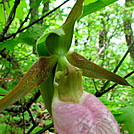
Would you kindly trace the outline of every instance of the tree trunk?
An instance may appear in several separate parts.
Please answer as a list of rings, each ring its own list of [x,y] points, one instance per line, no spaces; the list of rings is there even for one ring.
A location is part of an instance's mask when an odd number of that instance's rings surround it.
[[[35,0],[30,0],[30,8],[32,9],[31,14],[31,22],[33,22],[39,18],[38,9],[38,8],[35,3]],[[49,11],[49,1],[44,4],[43,5],[42,15],[48,11]],[[37,55],[36,48],[36,46],[33,46],[33,54]],[[44,20],[43,19],[36,24],[44,24]],[[36,40],[35,41],[36,43]]]
[[[124,17],[124,32],[126,40],[127,45],[130,49],[129,48],[130,55],[134,62],[134,39],[132,25],[132,20],[131,22],[132,16],[132,10],[129,10],[129,9],[132,5],[132,0],[126,0],[125,5],[126,7]]]

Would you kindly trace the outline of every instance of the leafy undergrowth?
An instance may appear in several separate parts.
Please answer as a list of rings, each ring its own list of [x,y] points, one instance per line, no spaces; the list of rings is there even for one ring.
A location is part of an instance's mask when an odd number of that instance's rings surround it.
[[[41,102],[41,97],[39,97],[38,102],[32,104],[29,110],[27,110],[24,112],[21,111],[19,102],[14,104],[15,105],[11,107],[10,106],[6,112],[6,110],[0,113],[0,123],[1,121],[0,128],[0,134],[50,134],[54,132],[54,128],[53,127],[51,118],[47,111],[48,110],[44,110],[45,108],[44,103]]]
[[[119,125],[120,126],[121,134],[134,134],[134,97],[130,97],[130,99],[129,100],[125,100],[123,97],[122,99],[118,97],[114,97],[114,99],[112,100],[110,100],[105,97],[100,97],[99,99],[106,105],[113,114]]]
[[[129,134],[134,134],[134,98],[131,98],[131,101],[129,105],[127,105],[124,107],[120,109],[121,114],[119,115],[117,119],[119,120],[117,121],[121,124],[122,128],[122,131],[128,131]]]
[[[41,102],[42,100],[40,96],[38,100],[36,103],[33,103],[30,109],[30,112],[26,111],[23,113],[20,111],[16,112],[17,113],[13,112],[5,111],[0,114],[0,123],[1,121],[0,128],[0,134],[24,134],[28,133],[33,134],[54,134],[54,129],[52,125],[51,126],[52,121],[50,116],[46,110],[44,110],[45,108],[44,103]],[[130,101],[125,106],[125,103],[120,103],[121,104],[119,108],[119,102],[118,103],[107,99],[105,97],[101,97],[100,100],[111,110],[117,121],[120,125],[121,130],[121,134],[134,134],[134,126],[133,128],[134,120],[134,98],[129,99],[132,101]],[[34,120],[36,124],[36,125],[33,130],[32,128],[34,124]],[[30,133],[30,128],[31,130],[31,132]],[[18,105],[17,103],[16,105]],[[15,111],[15,107],[14,110]],[[31,112],[31,116],[30,114]]]

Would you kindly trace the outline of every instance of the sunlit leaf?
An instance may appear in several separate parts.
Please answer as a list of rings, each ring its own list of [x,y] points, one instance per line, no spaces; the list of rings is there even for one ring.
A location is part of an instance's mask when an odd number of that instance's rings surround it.
[[[69,54],[68,53],[67,58],[71,64],[79,68],[83,71],[83,76],[85,76],[98,79],[106,79],[117,83],[122,85],[126,85],[130,86],[130,84],[123,78],[103,68],[93,63],[82,56],[78,54],[75,52]]]
[[[53,56],[49,57],[41,57],[27,72],[22,79],[14,89],[8,94],[3,98],[0,101],[0,111],[4,110],[6,108],[10,105],[12,104],[19,99],[20,99],[35,88],[36,87],[46,80],[48,77],[50,73],[57,61],[57,56]]]
[[[97,0],[97,1],[93,3],[89,3],[89,4],[84,6],[83,11],[82,17],[83,17],[91,13],[99,10],[105,7],[106,6],[107,6],[112,3],[118,0]]]
[[[84,5],[88,5],[88,4],[96,2],[98,0],[84,0]]]
[[[31,27],[24,32],[20,34],[19,38],[18,38],[21,42],[22,44],[22,42],[32,46],[35,46],[36,42],[35,44],[35,40],[36,40],[44,33],[44,29],[45,31],[48,26],[46,25],[35,24],[35,25]]]
[[[4,14],[4,10],[3,6],[0,6],[0,16],[1,20],[0,18],[0,23],[3,23],[4,25],[5,21]],[[0,28],[0,30],[1,30],[1,29]]]
[[[21,20],[23,19],[24,15],[24,11],[27,7],[26,1],[25,0],[21,0],[20,3],[17,8],[16,13],[16,17]]]

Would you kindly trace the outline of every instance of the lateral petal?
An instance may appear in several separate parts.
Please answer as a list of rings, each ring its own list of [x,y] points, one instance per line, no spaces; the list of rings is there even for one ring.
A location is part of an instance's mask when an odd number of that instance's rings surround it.
[[[115,82],[118,84],[124,85],[131,86],[126,80],[118,75],[116,75],[116,74],[105,69],[93,63],[82,56],[75,52],[71,52],[73,53],[69,53],[67,56],[68,61],[73,65],[79,68],[83,71],[83,76],[94,78],[99,79],[104,79]]]
[[[55,55],[48,57],[42,57],[35,63],[33,65],[27,72],[23,77],[22,79],[14,89],[8,94],[6,96],[0,100],[0,111],[4,110],[6,108],[10,105],[11,105],[16,101],[20,99],[31,91],[39,85],[46,80],[50,73],[57,61],[57,56],[53,56]]]

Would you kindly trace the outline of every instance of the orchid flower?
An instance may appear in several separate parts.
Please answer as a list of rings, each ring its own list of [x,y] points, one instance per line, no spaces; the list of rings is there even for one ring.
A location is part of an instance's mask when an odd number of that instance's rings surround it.
[[[81,70],[73,66],[66,60],[66,68],[64,63],[64,66],[62,61],[63,71],[63,73],[59,74],[62,76],[56,75],[55,82],[56,80],[54,96],[52,103],[52,114],[55,130],[58,134],[120,134],[119,127],[111,112],[108,109],[102,102],[93,95],[83,90],[82,85],[82,75]]]
[[[69,103],[61,101],[58,97],[54,97],[53,101],[52,110],[53,114],[53,118],[55,130],[58,134],[120,134],[119,127],[113,116],[106,106],[98,99],[93,95],[84,91],[84,92],[80,99],[80,103],[79,104],[75,103]]]
[[[64,24],[59,28],[53,31],[46,34],[42,35],[37,42],[37,51],[39,56],[39,60],[35,63],[30,68],[15,88],[8,94],[0,100],[0,111],[2,111],[10,105],[23,97],[28,93],[32,91],[35,87],[40,86],[40,91],[46,107],[48,111],[52,117],[54,123],[55,131],[59,134],[119,134],[119,127],[112,114],[104,104],[93,95],[83,90],[82,83],[82,76],[99,79],[104,79],[115,82],[119,84],[124,85],[131,86],[125,79],[97,65],[86,59],[76,52],[68,53],[71,45],[73,34],[74,25],[75,23],[81,15],[83,10],[83,4],[84,0],[77,0],[75,4],[67,18]],[[100,8],[106,4],[100,1],[92,0],[90,2],[94,2],[101,5]],[[86,4],[90,4],[88,0],[85,0]],[[107,0],[103,0],[107,3],[110,2]],[[92,7],[92,3],[91,3],[90,7]]]

